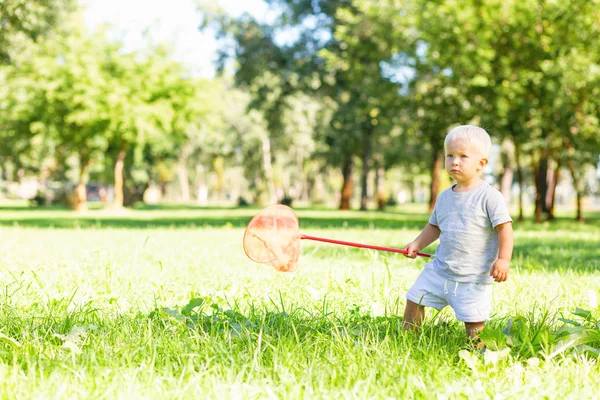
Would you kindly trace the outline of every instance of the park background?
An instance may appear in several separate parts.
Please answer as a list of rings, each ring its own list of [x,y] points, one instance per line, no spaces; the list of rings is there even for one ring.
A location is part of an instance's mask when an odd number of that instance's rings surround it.
[[[0,2],[0,318],[0,394],[10,398],[182,398],[202,392],[208,397],[253,398],[525,397],[591,398],[599,391],[600,315],[597,298],[600,281],[600,168],[600,1],[465,1],[331,0],[205,1],[143,2],[139,1],[5,0]],[[389,254],[320,244],[304,244],[298,273],[282,274],[246,259],[241,241],[246,223],[263,207],[280,202],[295,207],[302,231],[333,238],[402,248],[424,225],[439,193],[452,184],[443,168],[443,139],[449,128],[466,123],[481,125],[492,135],[493,149],[484,178],[503,193],[515,221],[515,247],[509,283],[494,286],[495,311],[483,336],[488,349],[482,354],[466,350],[464,332],[450,310],[429,314],[420,335],[402,331],[403,296],[426,262]]]

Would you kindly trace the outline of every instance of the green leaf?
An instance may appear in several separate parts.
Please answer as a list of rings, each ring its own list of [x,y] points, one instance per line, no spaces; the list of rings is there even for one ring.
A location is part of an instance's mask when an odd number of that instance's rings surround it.
[[[581,323],[578,322],[570,319],[564,318],[559,318],[559,320],[565,323],[577,326],[581,326]]]
[[[579,345],[574,348],[574,349],[577,353],[582,354],[593,357],[594,358],[600,358],[600,349],[592,347],[588,345]]]
[[[551,359],[571,348],[572,348],[578,345],[586,343],[590,338],[591,335],[586,331],[582,331],[577,333],[570,335],[563,339],[558,342],[553,352],[548,355],[548,359]]]
[[[579,308],[576,308],[576,310],[572,312],[570,312],[574,315],[584,318],[585,320],[589,320],[590,319],[592,315],[590,311]]]
[[[505,335],[509,336],[511,333],[511,331],[514,320],[513,318],[509,318],[506,326],[502,331]],[[485,331],[485,328],[484,329]]]
[[[493,329],[486,327],[479,333],[480,340],[485,344],[488,349],[494,350],[498,350],[503,349],[507,347],[507,338],[505,334],[501,331]]]
[[[19,342],[12,338],[1,333],[0,334],[0,342],[3,342],[9,344],[14,348],[20,348],[21,346],[21,344]]]
[[[189,302],[182,310],[182,314],[187,316],[191,316],[192,313],[195,307],[196,308],[202,306],[205,302],[204,298],[199,297],[197,298],[192,298]]]

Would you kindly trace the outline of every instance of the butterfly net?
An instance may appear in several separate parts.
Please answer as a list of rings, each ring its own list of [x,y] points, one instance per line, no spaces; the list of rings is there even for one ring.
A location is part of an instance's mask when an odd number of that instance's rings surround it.
[[[243,241],[244,251],[249,258],[256,262],[273,266],[278,272],[293,272],[298,269],[297,265],[300,252],[301,235],[299,231],[299,219],[291,208],[283,205],[275,205],[266,208],[252,218],[245,231]]]

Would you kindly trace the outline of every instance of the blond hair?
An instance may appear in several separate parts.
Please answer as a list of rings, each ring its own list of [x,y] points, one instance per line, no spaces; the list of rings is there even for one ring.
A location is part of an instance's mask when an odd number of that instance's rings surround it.
[[[471,125],[462,125],[456,127],[449,131],[445,138],[444,144],[444,148],[447,148],[448,143],[458,140],[464,140],[474,145],[481,153],[484,157],[488,158],[491,147],[491,139],[488,133],[483,129],[479,127]]]

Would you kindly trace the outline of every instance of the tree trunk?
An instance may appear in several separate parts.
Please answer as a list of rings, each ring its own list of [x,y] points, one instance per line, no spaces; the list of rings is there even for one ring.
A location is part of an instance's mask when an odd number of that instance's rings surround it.
[[[533,176],[536,192],[535,200],[534,219],[537,222],[542,222],[543,220],[541,201],[541,190],[539,186],[540,185],[539,174],[539,164],[537,167],[534,163],[532,167]]]
[[[581,193],[578,189],[576,192],[576,221],[583,222],[584,220],[583,216],[582,215],[582,197]]]
[[[370,162],[372,150],[371,137],[371,133],[370,131],[366,133],[364,142],[362,158],[361,190],[361,196],[360,211],[367,211],[368,197],[368,176],[370,168]]]
[[[181,194],[181,201],[186,203],[190,201],[190,187],[187,166],[185,160],[178,162],[177,169],[177,174],[180,186]]]
[[[271,160],[271,145],[269,137],[264,137],[262,141],[263,162],[263,166],[265,174],[266,183],[269,195],[270,200],[270,204],[276,204],[278,199],[273,180],[273,172]]]
[[[204,166],[200,164],[196,164],[195,170],[196,174],[195,185],[194,183],[197,204],[202,205],[206,205],[208,196],[208,191],[207,187],[205,183],[205,179],[203,175],[205,170]],[[242,191],[240,189],[240,196],[242,195]]]
[[[523,193],[525,189],[524,185],[524,181],[523,170],[521,165],[520,154],[520,149],[519,145],[515,140],[515,158],[517,173],[517,178],[519,186],[519,212],[518,221],[524,221],[523,206]]]
[[[133,206],[138,202],[143,202],[144,193],[149,186],[148,180],[140,184],[136,184],[124,185],[124,205],[128,207]],[[133,182],[133,180],[129,178],[128,182]]]
[[[513,177],[513,168],[509,166],[505,166],[500,182],[500,190],[505,200],[507,205],[510,205],[511,201],[511,193]]]
[[[80,211],[87,211],[87,196],[85,180],[86,174],[87,169],[89,165],[89,162],[83,155],[80,159],[80,168],[79,175],[78,184],[75,191],[75,197],[74,210],[79,212]]]
[[[510,205],[512,196],[512,186],[514,174],[513,168],[513,164],[512,160],[514,152],[514,146],[510,140],[507,139],[502,142],[502,148],[501,157],[503,169],[500,179],[500,191],[503,195],[504,198],[507,205]]]
[[[126,150],[124,146],[120,151],[118,155],[114,170],[114,195],[113,208],[119,209],[123,208],[124,200],[124,162],[126,155]]]
[[[545,202],[547,190],[547,181],[548,159],[546,155],[545,155],[539,160],[538,164],[533,166],[535,182],[536,189],[535,212],[535,221],[539,223],[539,222],[543,222],[543,213],[547,211],[546,208],[546,202]]]
[[[572,179],[574,188],[576,192],[576,221],[583,222],[584,220],[582,213],[582,198],[583,196],[579,188],[579,179],[577,176],[574,163],[572,160],[567,163]]]
[[[430,198],[429,201],[429,212],[432,212],[434,208],[439,192],[440,186],[441,173],[443,166],[443,152],[439,150],[435,150],[432,161],[431,170]]]
[[[548,209],[546,199],[548,188],[548,169],[550,153],[550,143],[551,137],[546,137],[546,145],[543,151],[543,153],[536,168],[534,165],[535,174],[536,188],[535,222],[543,222],[543,213],[547,213]]]
[[[376,194],[377,202],[377,209],[381,211],[385,210],[386,202],[384,190],[385,174],[383,155],[380,149],[376,157],[377,167],[375,181]]]
[[[304,151],[301,146],[296,146],[295,150],[296,158],[296,167],[295,176],[292,177],[293,181],[291,185],[294,189],[294,199],[300,199],[305,198],[306,179],[304,171]]]
[[[548,220],[554,220],[555,218],[554,211],[555,203],[556,189],[557,185],[560,175],[560,161],[557,161],[556,166],[552,174],[552,179],[549,185],[549,190],[547,199],[548,205]]]
[[[221,156],[215,156],[212,161],[212,167],[216,176],[216,182],[215,186],[217,194],[219,199],[223,199],[223,195],[225,180],[225,171],[224,158]],[[270,153],[269,155],[269,163],[270,161]]]
[[[353,160],[351,155],[349,155],[346,160],[342,169],[343,179],[343,183],[341,191],[340,210],[349,210],[353,189],[352,171],[353,169]]]
[[[414,180],[413,181],[412,179],[407,182],[408,189],[409,187],[410,197],[410,202],[412,203],[416,203],[417,201],[417,197],[416,192],[417,186]]]
[[[8,178],[7,163],[5,160],[0,167],[1,168],[0,181],[7,181],[9,180]]]
[[[311,201],[314,197],[314,190],[316,183],[318,172],[314,175],[310,175],[306,177],[306,182],[303,196],[305,196],[305,199]]]
[[[181,201],[186,203],[191,200],[191,195],[189,178],[188,165],[188,161],[192,151],[190,143],[182,146],[179,160],[176,167],[176,171],[179,183],[181,196]]]

